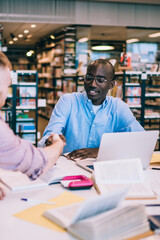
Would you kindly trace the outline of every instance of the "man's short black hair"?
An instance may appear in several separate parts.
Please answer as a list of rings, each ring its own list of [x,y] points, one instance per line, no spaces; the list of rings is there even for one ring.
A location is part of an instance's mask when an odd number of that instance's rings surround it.
[[[89,68],[93,65],[98,66],[100,64],[106,65],[108,67],[109,75],[110,73],[111,82],[114,78],[115,73],[115,69],[113,65],[106,59],[99,59],[95,60],[89,63],[88,67],[87,68],[87,72]]]

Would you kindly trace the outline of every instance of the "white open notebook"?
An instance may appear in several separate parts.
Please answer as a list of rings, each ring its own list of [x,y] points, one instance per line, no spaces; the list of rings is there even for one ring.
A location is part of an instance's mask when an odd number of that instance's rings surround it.
[[[24,174],[19,171],[13,171],[0,169],[0,182],[1,182],[11,190],[14,191],[20,190],[33,188],[44,187],[54,183],[60,182],[62,179],[64,177],[68,175],[73,175],[73,173],[66,171],[60,167],[56,165],[49,170],[48,170],[46,174],[42,175],[37,179],[33,181],[31,180]]]

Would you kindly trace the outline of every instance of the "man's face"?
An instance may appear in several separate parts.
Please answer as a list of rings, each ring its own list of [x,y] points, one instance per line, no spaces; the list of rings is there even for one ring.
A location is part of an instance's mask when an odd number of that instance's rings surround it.
[[[111,81],[109,66],[102,64],[93,64],[89,66],[87,72],[88,75],[93,77],[97,77],[97,76],[107,80],[108,81],[104,81],[101,85],[97,85],[95,79],[90,83],[88,83],[84,82],[84,85],[88,98],[93,101],[91,102],[95,105],[99,105],[102,104],[102,103],[106,97],[107,93],[109,89],[113,88],[114,84],[114,81]]]
[[[7,98],[8,88],[11,83],[11,76],[10,71],[8,67],[2,67],[1,65],[0,70],[0,108],[4,106],[6,98]]]

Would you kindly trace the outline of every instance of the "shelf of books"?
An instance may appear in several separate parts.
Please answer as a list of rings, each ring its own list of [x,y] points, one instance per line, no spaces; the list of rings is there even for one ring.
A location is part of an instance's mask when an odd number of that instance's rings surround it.
[[[57,84],[54,83],[53,76],[53,61],[55,53],[55,48],[54,50],[55,43],[50,43],[52,44],[46,44],[46,46],[40,50],[38,51],[37,58],[38,81],[38,99],[43,99],[43,103],[41,107],[38,108],[38,114],[48,119],[49,119],[57,98],[56,96],[58,91],[61,90],[61,85],[59,88],[59,83],[60,85],[62,84],[58,82],[58,78],[57,80]]]
[[[54,42],[47,47],[40,51],[37,55],[37,65],[39,73],[38,75],[39,79],[38,90],[38,98],[46,99],[46,108],[39,108],[38,114],[48,119],[50,118],[53,109],[56,103],[62,94],[69,92],[73,92],[77,90],[76,78],[75,61],[75,56],[76,34],[76,27],[69,26],[61,29],[54,33],[55,39],[53,40]]]
[[[75,51],[76,45],[76,27],[72,26],[67,26],[69,27],[65,27],[56,33],[55,34],[55,56],[53,62],[53,76],[55,84],[56,86],[57,84],[57,79],[60,83],[61,80],[61,89],[63,93],[69,92],[73,92],[77,90],[76,77],[76,72],[75,61],[76,49]]]
[[[14,71],[19,70],[33,70],[37,69],[35,67],[35,62],[32,60],[20,58],[15,58],[15,55],[11,56],[9,56],[12,63],[12,68]]]
[[[37,96],[38,90],[37,85],[38,87],[38,75],[37,71],[31,70],[26,70],[18,71],[20,70],[16,71],[12,71],[12,85],[9,89],[8,93],[8,97],[5,106],[2,110],[4,114],[5,121],[9,123],[9,126],[13,129],[14,133],[22,138],[31,142],[36,145],[37,145],[37,129],[38,121],[37,114],[38,104],[38,100]]]
[[[146,77],[145,96],[145,102],[144,121],[144,125],[145,129],[160,130],[160,72],[156,72],[146,71],[147,79]],[[157,144],[157,147],[159,151],[160,149],[160,138],[159,141]]]
[[[76,88],[77,92],[83,92],[84,90],[84,76],[82,75],[77,75],[77,77],[76,84],[77,84]]]
[[[141,102],[142,92],[142,86],[140,81],[141,79],[141,72],[137,72],[133,71],[134,72],[128,71],[124,71],[122,72],[116,72],[115,75],[115,85],[112,91],[110,91],[110,95],[117,97],[121,99],[126,102],[129,106],[131,110],[139,122],[143,121],[142,120],[142,113],[143,115]]]
[[[128,104],[131,109],[131,110],[137,119],[146,130],[160,130],[160,76],[160,72],[156,72],[156,73],[148,71],[144,72],[137,71],[137,72],[126,71],[122,73],[116,73],[115,76],[116,83],[114,88],[113,89],[110,94],[116,97],[120,97],[122,99]],[[156,150],[160,150],[160,145],[158,141],[157,145]]]

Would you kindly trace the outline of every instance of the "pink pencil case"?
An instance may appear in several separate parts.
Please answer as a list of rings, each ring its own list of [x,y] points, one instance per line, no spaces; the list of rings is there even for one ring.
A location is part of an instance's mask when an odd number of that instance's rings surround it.
[[[88,177],[87,177],[83,175],[75,175],[73,176],[67,176],[62,179],[61,183],[63,186],[73,190],[76,189],[74,190],[83,189],[88,189],[92,187],[93,185],[92,179],[91,181]]]

